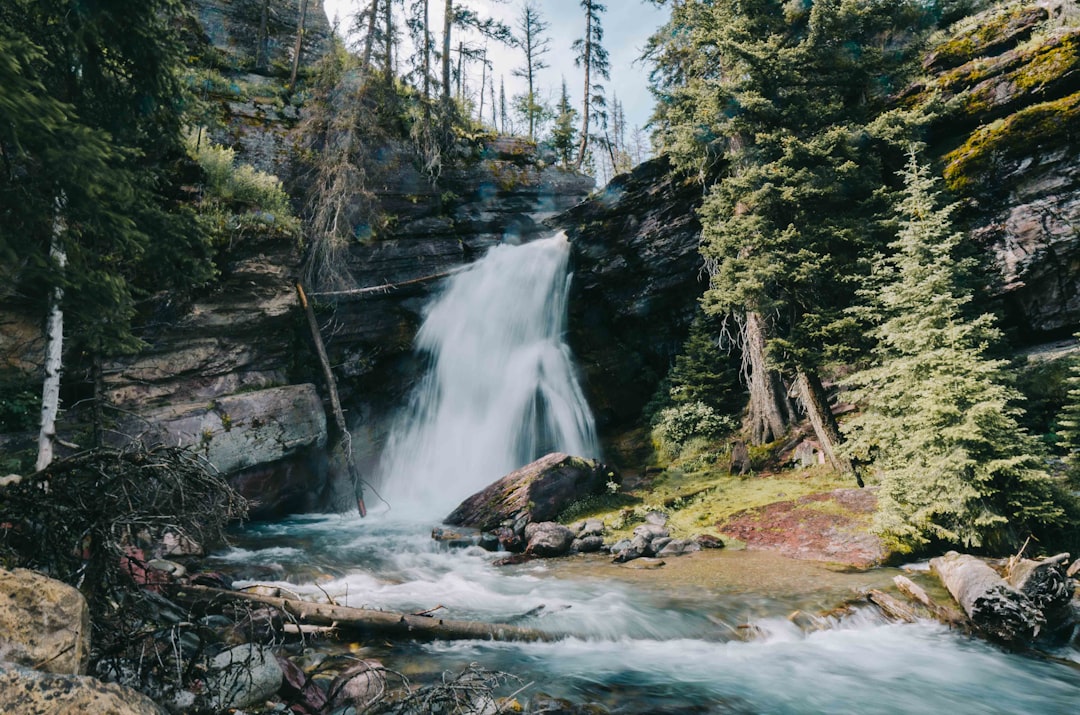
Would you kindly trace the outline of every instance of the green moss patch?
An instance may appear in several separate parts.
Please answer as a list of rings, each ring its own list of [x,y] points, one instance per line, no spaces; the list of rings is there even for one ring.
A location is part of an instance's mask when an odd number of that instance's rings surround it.
[[[995,169],[1002,164],[1036,152],[1042,152],[1070,143],[1080,132],[1080,91],[1060,99],[1027,107],[1005,118],[979,128],[959,147],[945,156],[946,165],[943,173],[950,191],[969,194],[993,180]]]

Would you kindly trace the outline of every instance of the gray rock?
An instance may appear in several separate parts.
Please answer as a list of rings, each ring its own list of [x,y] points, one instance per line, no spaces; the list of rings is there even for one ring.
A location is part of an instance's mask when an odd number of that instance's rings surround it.
[[[164,715],[164,711],[147,697],[131,689],[112,683],[106,683],[88,676],[54,674],[23,668],[10,663],[0,662],[0,712],[16,715],[69,715],[73,713],[84,713],[88,715]]]
[[[549,522],[572,503],[588,496],[603,493],[607,482],[618,477],[611,469],[596,461],[559,453],[552,453],[509,474],[462,502],[444,521],[449,525],[474,527],[484,530],[493,530],[507,519],[515,518],[515,531],[519,522]]]
[[[64,583],[28,569],[0,570],[0,661],[5,661],[57,674],[85,674],[90,650],[90,621],[87,601],[78,590]]]
[[[646,523],[663,527],[667,525],[668,518],[667,514],[656,510],[652,510],[647,513],[645,517]]]
[[[674,540],[670,537],[655,537],[650,542],[649,544],[651,552],[658,553],[663,549]]]
[[[634,536],[642,536],[650,540],[660,537],[666,537],[670,535],[669,530],[663,526],[661,526],[651,523],[647,523],[636,526],[633,531]]]
[[[591,553],[599,551],[603,548],[603,537],[594,535],[575,538],[571,545],[571,550],[582,553]]]
[[[687,544],[684,540],[678,539],[671,539],[662,546],[656,549],[656,556],[660,558],[671,557],[680,555],[685,552]]]
[[[565,526],[554,522],[531,523],[525,529],[527,542],[525,553],[532,555],[544,557],[552,557],[565,555],[569,551],[574,538],[573,532]]]
[[[282,684],[283,672],[275,657],[268,649],[252,644],[236,646],[217,655],[211,661],[206,680],[207,695],[212,706],[217,709],[242,708],[259,704],[275,694]]]

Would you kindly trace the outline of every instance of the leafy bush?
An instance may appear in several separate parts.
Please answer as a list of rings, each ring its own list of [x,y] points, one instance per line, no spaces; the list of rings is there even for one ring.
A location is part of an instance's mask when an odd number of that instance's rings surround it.
[[[187,135],[188,151],[204,173],[200,213],[218,242],[226,244],[246,230],[256,228],[289,235],[298,234],[299,221],[293,214],[288,195],[277,177],[246,164],[237,164],[236,153],[233,149],[217,145],[196,131]]]
[[[682,446],[695,437],[714,438],[725,432],[735,429],[737,425],[730,416],[719,414],[711,407],[700,401],[691,401],[661,410],[656,419],[654,427],[654,435],[663,446]]]

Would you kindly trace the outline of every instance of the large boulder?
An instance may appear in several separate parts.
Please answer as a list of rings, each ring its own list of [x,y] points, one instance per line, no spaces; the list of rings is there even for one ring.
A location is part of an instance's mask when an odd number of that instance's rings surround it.
[[[66,584],[33,571],[22,569],[11,571],[0,569],[0,661],[6,661],[56,674],[85,674],[90,647],[90,622],[87,602],[78,590]],[[1,706],[0,711],[11,712]]]
[[[19,667],[9,663],[0,662],[0,712],[16,715],[69,715],[73,713],[84,713],[96,715],[164,715],[164,711],[145,696],[133,690],[116,684],[103,682],[89,676],[51,674]]]
[[[571,504],[586,497],[604,492],[609,482],[617,482],[621,479],[616,471],[595,460],[573,457],[563,453],[551,453],[513,472],[462,502],[445,520],[446,524],[492,530],[509,520],[521,523],[551,521]]]

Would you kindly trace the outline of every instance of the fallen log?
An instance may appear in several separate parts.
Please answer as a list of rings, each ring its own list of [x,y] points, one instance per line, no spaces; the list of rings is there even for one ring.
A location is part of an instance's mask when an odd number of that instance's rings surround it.
[[[879,609],[888,619],[908,623],[914,623],[918,620],[918,616],[914,610],[905,603],[886,593],[876,589],[870,589],[867,593],[867,599]]]
[[[1076,582],[1066,574],[1070,556],[1067,552],[1055,556],[1039,560],[1016,558],[1010,559],[1006,572],[1006,579],[1009,584],[1029,597],[1035,605],[1046,613],[1063,609],[1069,605],[1076,588]]]
[[[957,610],[940,604],[933,600],[924,589],[905,576],[897,575],[893,581],[899,591],[908,598],[926,608],[937,620],[950,627],[963,625],[967,624],[967,618]]]
[[[562,636],[535,629],[509,625],[445,619],[434,617],[341,606],[193,585],[178,587],[174,595],[177,600],[189,602],[230,600],[257,603],[273,607],[294,618],[298,624],[333,627],[335,633],[361,634],[424,640],[489,640],[529,642],[558,640]]]
[[[986,563],[976,557],[948,551],[944,556],[931,559],[930,564],[950,593],[978,629],[990,637],[1010,644],[1027,643],[1035,638],[1046,623],[1043,614],[1027,595],[1014,588]]]

